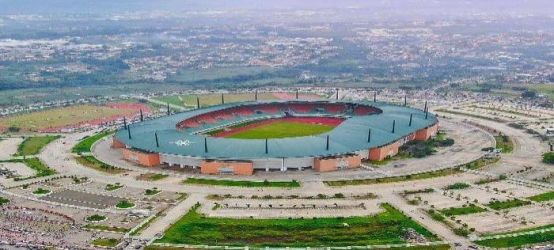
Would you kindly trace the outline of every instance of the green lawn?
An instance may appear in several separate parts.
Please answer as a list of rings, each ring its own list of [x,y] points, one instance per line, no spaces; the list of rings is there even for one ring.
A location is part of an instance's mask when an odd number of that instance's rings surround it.
[[[138,180],[149,181],[156,181],[164,179],[170,176],[166,174],[156,173],[143,173],[145,174],[141,174],[135,178]]]
[[[470,169],[478,169],[490,164],[497,162],[499,158],[489,159],[485,159],[481,158],[463,165],[457,167],[438,170],[433,171],[407,175],[367,179],[340,180],[334,181],[324,181],[324,184],[331,186],[359,185],[364,185],[395,182],[407,181],[411,181],[421,179],[433,178],[455,174],[461,173],[463,171],[459,168],[464,167]]]
[[[227,180],[207,179],[197,178],[188,178],[182,182],[185,184],[189,184],[212,185],[230,186],[249,187],[272,187],[289,188],[293,188],[300,187],[300,183],[295,180],[289,181],[249,181]]]
[[[86,224],[84,227],[84,228],[92,230],[107,231],[119,233],[125,233],[130,230],[129,229],[120,227],[111,226],[107,225],[95,224]]]
[[[540,230],[554,228],[554,224],[547,224],[549,225],[545,225],[536,227],[528,228],[517,230],[507,232],[493,233],[484,234],[480,237],[485,237],[496,236],[501,235],[518,233],[522,233]]]
[[[487,206],[495,210],[509,209],[510,208],[522,206],[527,205],[532,203],[530,202],[517,199],[513,199],[511,200],[499,201],[495,201],[491,202],[486,205]]]
[[[554,86],[551,84],[530,84],[530,85],[526,87],[531,90],[537,91],[538,93],[547,95],[550,99],[552,101],[554,101]]]
[[[80,142],[73,147],[72,152],[75,153],[87,153],[91,152],[91,148],[94,143],[103,138],[113,133],[112,131],[104,131],[88,137],[83,138]]]
[[[91,243],[96,246],[107,247],[113,247],[117,246],[118,243],[119,245],[119,240],[112,238],[100,238],[92,241]]]
[[[56,171],[50,168],[37,158],[27,158],[25,159],[15,159],[4,161],[5,162],[17,162],[25,164],[28,167],[36,171],[36,173],[34,176],[22,178],[16,178],[13,180],[18,181],[25,180],[33,178],[48,176],[58,173]]]
[[[26,155],[35,155],[39,153],[43,147],[47,145],[49,143],[61,137],[59,136],[52,136],[48,135],[46,136],[40,136],[28,137],[20,144],[18,148],[17,155],[21,156]]]
[[[105,190],[108,191],[114,191],[123,187],[124,186],[119,183],[114,183],[116,184],[108,184],[105,186]]]
[[[34,191],[33,190],[33,194],[38,195],[44,195],[50,193],[51,191],[47,189],[39,188],[37,189]]]
[[[543,156],[542,162],[543,162],[547,164],[554,164],[554,152],[546,152],[548,153],[544,153]]]
[[[446,209],[439,210],[439,212],[440,212],[446,216],[450,217],[451,216],[461,215],[477,213],[483,212],[487,211],[487,210],[472,204],[471,205],[463,207],[454,207]]]
[[[426,229],[409,218],[393,207],[387,204],[382,204],[385,211],[375,215],[340,218],[273,219],[242,219],[206,217],[197,212],[197,207],[192,209],[168,229],[162,238],[156,241],[160,243],[189,244],[229,245],[242,246],[247,245],[251,246],[294,247],[343,246],[406,243],[403,237],[405,229],[412,228],[433,242],[439,239]]]
[[[444,244],[445,245],[441,245],[419,246],[401,247],[379,248],[370,248],[373,250],[448,250],[452,249],[450,245]],[[162,246],[154,245],[150,245],[143,248],[146,250],[182,250],[185,248],[175,247]]]
[[[86,221],[96,222],[105,220],[106,218],[106,217],[102,215],[95,214],[93,215],[92,215],[86,218]]]
[[[152,188],[154,189],[146,189],[144,194],[148,196],[150,196],[160,193],[161,191],[156,188]]]
[[[513,149],[514,146],[512,140],[507,136],[503,135],[501,136],[494,136],[494,137],[496,141],[496,148],[502,150],[502,153],[510,153],[514,150]]]
[[[10,201],[8,199],[1,197],[0,198],[0,206],[5,205],[3,204],[8,204]]]
[[[75,158],[78,162],[84,166],[100,171],[112,174],[117,174],[125,172],[126,170],[116,167],[110,165],[102,162],[97,159],[93,156],[80,156]]]
[[[496,248],[501,248],[516,247],[531,244],[543,243],[550,242],[554,242],[554,231],[549,231],[547,232],[527,235],[523,235],[512,237],[508,237],[496,239],[492,239],[477,241],[474,243],[484,246]]]
[[[444,188],[447,190],[453,190],[469,188],[470,186],[470,185],[466,183],[462,183],[460,181],[459,183],[455,183],[447,186],[447,187]]]
[[[163,210],[155,214],[155,216],[150,218],[147,222],[143,224],[139,227],[134,229],[133,231],[129,233],[132,237],[133,236],[140,234],[143,230],[147,228],[155,221],[161,216],[163,215]]]
[[[127,200],[122,200],[115,206],[118,208],[123,209],[127,209],[135,207],[135,204]]]
[[[228,138],[247,139],[255,139],[296,137],[314,135],[324,133],[330,131],[335,127],[329,125],[311,124],[294,122],[280,121],[275,122],[257,127],[228,136]]]
[[[544,193],[529,197],[527,198],[530,200],[537,202],[549,201],[554,199],[554,191],[552,191]]]
[[[460,171],[459,168],[449,168],[445,169],[416,174],[401,176],[386,177],[369,179],[358,179],[348,180],[328,181],[324,181],[324,184],[331,186],[360,185],[364,185],[395,182],[405,181],[409,181],[423,179],[439,177],[454,174],[461,173],[461,169]]]

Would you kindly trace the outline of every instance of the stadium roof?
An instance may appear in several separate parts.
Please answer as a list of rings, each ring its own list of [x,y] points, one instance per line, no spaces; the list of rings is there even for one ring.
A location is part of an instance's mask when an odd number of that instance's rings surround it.
[[[269,102],[248,102],[227,104],[198,109],[137,123],[130,125],[132,139],[128,138],[127,130],[122,129],[116,132],[115,137],[122,142],[131,147],[145,151],[213,159],[243,159],[288,158],[314,156],[325,156],[345,154],[389,144],[420,129],[427,127],[436,123],[438,119],[430,112],[426,120],[424,111],[413,108],[377,102],[357,102],[359,103],[373,106],[382,110],[382,113],[363,116],[352,116],[330,131],[326,133],[310,136],[273,139],[268,139],[268,153],[265,152],[265,139],[240,139],[212,137],[194,133],[200,129],[190,129],[180,130],[176,129],[176,124],[185,119],[204,113],[241,105],[246,105],[260,103],[276,103],[280,101],[271,101]],[[329,150],[326,150],[326,138],[328,134],[330,138]],[[367,134],[371,127],[371,142],[367,143]],[[155,131],[158,135],[159,147],[156,146]],[[412,126],[408,126],[411,113],[413,116]],[[204,141],[206,137],[208,152],[205,152]],[[395,132],[392,133],[393,120],[395,120]],[[211,124],[203,128],[218,126],[218,124]],[[354,103],[345,101],[335,101],[339,103]]]

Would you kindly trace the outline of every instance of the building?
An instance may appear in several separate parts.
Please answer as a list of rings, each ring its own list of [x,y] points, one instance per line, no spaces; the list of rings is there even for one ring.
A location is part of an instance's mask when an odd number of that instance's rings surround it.
[[[177,166],[183,168],[199,169],[202,174],[224,174],[251,175],[256,171],[284,171],[313,169],[315,171],[325,172],[359,167],[363,160],[372,160],[379,161],[396,154],[402,145],[413,140],[427,140],[437,133],[439,127],[437,118],[432,113],[408,107],[376,102],[316,101],[274,101],[270,102],[250,102],[226,104],[170,115],[160,118],[128,125],[116,132],[112,143],[113,148],[121,150],[124,159],[146,167],[159,166]],[[224,131],[230,126],[269,119],[303,119],[321,122],[334,122],[338,124],[333,130],[319,135],[273,139],[235,139],[211,136],[209,132]]]

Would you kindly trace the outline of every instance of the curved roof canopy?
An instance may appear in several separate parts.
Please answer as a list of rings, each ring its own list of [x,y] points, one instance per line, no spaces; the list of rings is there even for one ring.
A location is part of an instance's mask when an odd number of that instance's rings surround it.
[[[377,102],[318,101],[294,101],[304,103],[329,103],[360,104],[369,105],[380,109],[383,113],[359,116],[351,116],[335,128],[329,132],[312,136],[296,137],[273,139],[268,139],[268,154],[265,150],[265,139],[239,139],[211,137],[197,132],[235,122],[252,119],[252,117],[237,117],[230,120],[221,121],[198,128],[182,129],[177,129],[176,124],[186,119],[203,113],[220,110],[237,106],[244,106],[263,103],[284,103],[293,101],[272,101],[270,102],[252,102],[234,103],[215,106],[188,111],[129,125],[133,139],[129,139],[127,130],[123,129],[118,130],[115,135],[116,139],[133,148],[144,151],[205,158],[210,159],[232,159],[239,160],[273,158],[283,158],[328,156],[345,154],[389,144],[418,130],[433,125],[438,121],[435,115],[429,113],[426,120],[424,111],[413,108]],[[267,114],[263,115],[258,114],[257,118],[272,117]],[[367,141],[369,128],[371,131],[371,142]],[[327,134],[330,139],[328,151],[326,147]],[[155,132],[158,136],[159,148],[156,144]],[[412,126],[408,125],[412,113]],[[205,139],[207,143],[208,152],[205,151]],[[392,130],[394,120],[395,125],[394,134]]]

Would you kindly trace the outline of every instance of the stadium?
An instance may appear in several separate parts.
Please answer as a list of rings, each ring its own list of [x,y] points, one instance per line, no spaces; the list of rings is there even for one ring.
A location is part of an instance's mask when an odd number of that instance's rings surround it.
[[[196,109],[180,113],[168,115],[160,118],[129,124],[125,122],[123,127],[115,133],[111,147],[121,150],[123,159],[146,167],[161,166],[193,169],[203,174],[222,174],[251,175],[256,171],[285,171],[310,169],[320,172],[334,171],[359,167],[364,160],[380,161],[397,154],[400,146],[411,140],[428,140],[438,132],[438,119],[427,111],[427,107],[422,110],[409,107],[378,102],[330,101],[257,101],[225,104],[222,94],[222,105]]]

